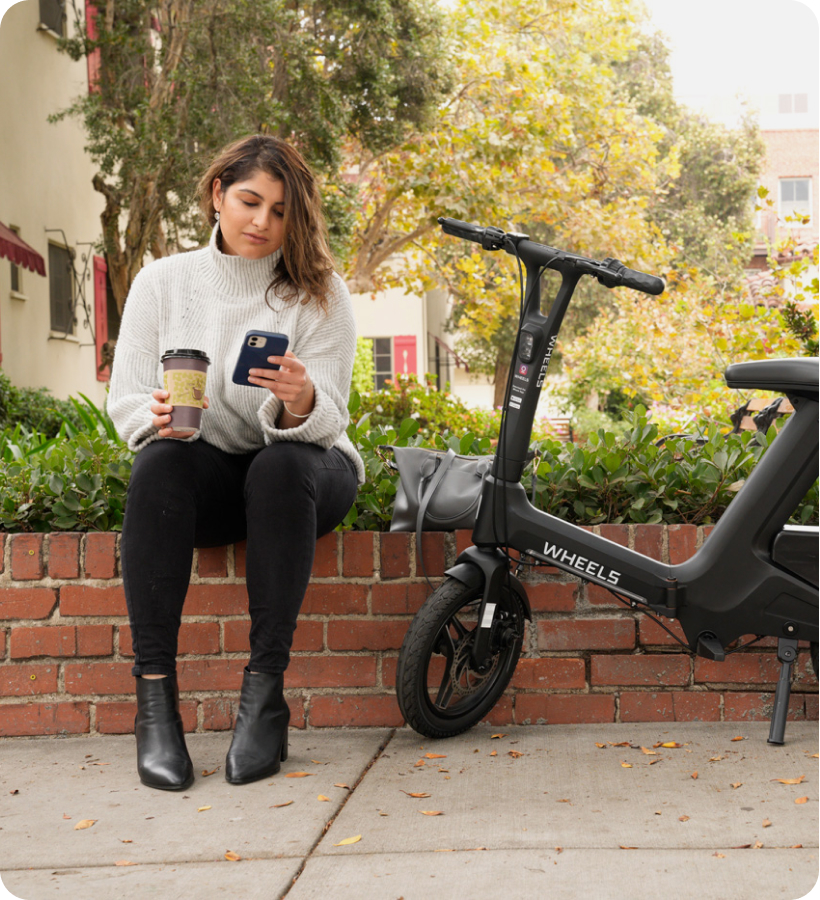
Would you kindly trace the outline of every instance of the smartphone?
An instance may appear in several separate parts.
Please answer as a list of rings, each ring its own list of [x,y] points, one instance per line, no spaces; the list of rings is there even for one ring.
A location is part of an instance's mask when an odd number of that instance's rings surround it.
[[[274,333],[258,330],[250,330],[245,335],[240,353],[232,377],[232,381],[237,384],[255,387],[262,387],[248,381],[249,370],[253,368],[268,369],[279,369],[280,366],[267,361],[269,356],[284,356],[289,344],[288,337],[280,333]]]

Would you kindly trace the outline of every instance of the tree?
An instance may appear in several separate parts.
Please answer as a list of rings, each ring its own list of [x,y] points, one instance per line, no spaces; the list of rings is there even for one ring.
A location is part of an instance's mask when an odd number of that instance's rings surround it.
[[[117,307],[122,311],[130,284],[148,252],[158,258],[191,242],[202,243],[206,234],[192,202],[192,187],[216,150],[236,137],[251,133],[273,133],[293,141],[326,179],[326,194],[334,223],[350,221],[349,211],[355,199],[344,187],[337,172],[342,141],[351,137],[375,153],[425,125],[449,80],[441,46],[440,14],[431,0],[326,0],[310,3],[287,0],[102,0],[92,12],[90,29],[86,26],[82,4],[72,0],[77,35],[59,44],[74,60],[97,54],[100,74],[90,93],[53,117],[80,116],[88,137],[87,149],[99,169],[92,184],[105,198],[102,241]],[[345,235],[335,231],[335,247],[343,247]]]

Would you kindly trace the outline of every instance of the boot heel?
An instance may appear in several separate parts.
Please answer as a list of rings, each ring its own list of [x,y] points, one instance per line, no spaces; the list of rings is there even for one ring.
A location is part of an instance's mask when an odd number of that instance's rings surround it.
[[[288,733],[287,728],[284,733],[283,741],[281,745],[280,756],[280,760],[283,762],[287,760],[288,756]]]

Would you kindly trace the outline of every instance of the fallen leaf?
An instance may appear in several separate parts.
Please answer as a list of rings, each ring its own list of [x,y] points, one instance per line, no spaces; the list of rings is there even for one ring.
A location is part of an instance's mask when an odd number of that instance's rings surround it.
[[[660,744],[661,747],[666,748],[680,748],[684,745],[674,741],[669,742],[664,742]]]
[[[207,770],[202,770],[201,774],[203,777],[207,777],[216,773],[220,767],[218,766],[214,769],[209,771]]]
[[[66,814],[63,814],[63,819],[70,820],[72,817]]]
[[[684,822],[689,820],[691,818],[687,815],[683,815],[679,817],[679,821]]]
[[[12,795],[16,795],[19,794],[19,789],[15,789],[8,792]]]
[[[696,780],[698,777],[698,773],[696,770],[695,772],[691,773],[691,778]]]
[[[131,839],[121,839],[119,840],[123,843],[131,843],[134,841]]]
[[[438,768],[438,773],[449,773],[449,770],[442,768]],[[462,772],[464,771],[462,770],[461,770]]]
[[[127,866],[138,865],[134,862],[129,860],[120,860],[115,862],[115,866]]]
[[[596,747],[600,749],[606,749],[607,745],[604,743],[595,742]]]
[[[324,795],[321,794],[317,796],[317,800],[321,802],[330,802],[330,798]]]
[[[74,830],[79,830],[86,829],[94,825],[97,820],[91,819],[83,819],[74,826]]]
[[[720,761],[724,759],[726,757],[720,756],[714,756],[716,757],[711,757],[709,761]]]
[[[422,815],[429,816],[436,816],[443,815],[443,811],[420,811]]]
[[[633,764],[627,763],[629,762],[622,761],[621,763],[621,767],[628,768],[634,767],[631,765]]]
[[[424,758],[429,759],[435,759],[446,758],[446,754],[441,754],[427,753]]]
[[[773,824],[772,823],[768,818],[763,820],[762,825],[763,828],[769,827]]]
[[[232,851],[228,851],[224,854],[224,858],[230,861],[239,861],[243,858]]]
[[[360,841],[362,836],[358,835],[353,837],[347,838],[332,846],[344,846],[348,845],[353,844]]]
[[[736,783],[730,783],[730,786],[734,789],[736,789],[740,787],[744,783],[738,782]]]
[[[489,753],[490,756],[497,756],[497,752],[498,751],[494,750]]]
[[[643,754],[650,755],[656,756],[657,755],[656,751],[648,749],[648,748],[641,746],[640,748]]]
[[[662,815],[662,811],[655,811],[655,815],[659,815],[658,816]]]
[[[764,846],[762,842],[758,841],[756,841],[753,846],[753,849],[760,849]]]
[[[389,816],[389,814],[380,810],[379,811],[379,815],[385,817]]]
[[[814,753],[816,754],[812,754],[811,758],[820,758],[820,753]]]
[[[743,736],[737,736],[731,739],[732,742],[738,741],[741,741],[745,739]]]
[[[805,804],[808,800],[808,798],[809,797],[805,796],[800,798],[795,799],[795,804]]]
[[[613,746],[620,747],[630,746],[629,742],[627,741],[619,742],[615,743],[610,741],[609,744]]]
[[[751,847],[751,843],[747,843],[747,844],[735,846],[730,849],[747,849]]]
[[[279,808],[286,807],[293,804],[294,803],[293,799],[279,804],[276,804],[269,808]]]
[[[555,802],[566,803],[571,803],[571,800],[567,799],[560,799]]]
[[[803,848],[803,845],[801,844],[798,844],[794,845],[790,845],[791,850],[792,849],[796,849]]]
[[[499,733],[491,735],[491,739],[499,739],[508,736],[506,733]]]
[[[772,779],[772,780],[783,784],[790,785],[794,785],[802,783],[805,779],[805,775],[801,775],[799,778],[789,779]]]
[[[419,759],[414,765],[414,767],[421,767],[426,765],[425,760],[423,759]]]
[[[653,765],[662,761],[661,759],[654,759],[649,762],[649,765]]]
[[[521,751],[511,750],[507,753],[513,758],[518,758],[524,755]]]
[[[296,778],[309,777],[314,773],[300,772],[294,772],[286,774],[285,778]]]
[[[719,853],[720,852],[716,852],[712,855],[715,857],[720,858],[725,858],[725,854]]]
[[[213,807],[211,805],[207,805],[198,808],[198,812],[209,810]]]
[[[344,783],[334,783],[334,786],[347,789],[348,790],[350,790],[350,786]]]
[[[621,849],[629,850],[632,849],[638,849],[637,847],[631,846],[619,845]]]
[[[453,848],[442,848],[434,850],[434,852],[455,852]]]
[[[401,792],[405,793],[408,796],[412,798],[428,798],[432,795],[426,792],[407,792],[402,790]]]
[[[326,763],[322,763],[324,762],[313,759],[311,759],[311,762],[318,765],[323,765]]]
[[[559,853],[563,852],[563,848],[559,846],[555,847],[555,852]]]

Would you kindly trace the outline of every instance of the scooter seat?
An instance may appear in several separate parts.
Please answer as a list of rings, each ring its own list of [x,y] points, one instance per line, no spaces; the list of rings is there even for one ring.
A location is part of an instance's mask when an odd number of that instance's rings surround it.
[[[756,388],[803,396],[812,396],[817,400],[818,388],[818,375],[820,367],[818,358],[798,358],[794,359],[772,359],[735,363],[725,369],[725,377],[728,387],[743,389]]]

